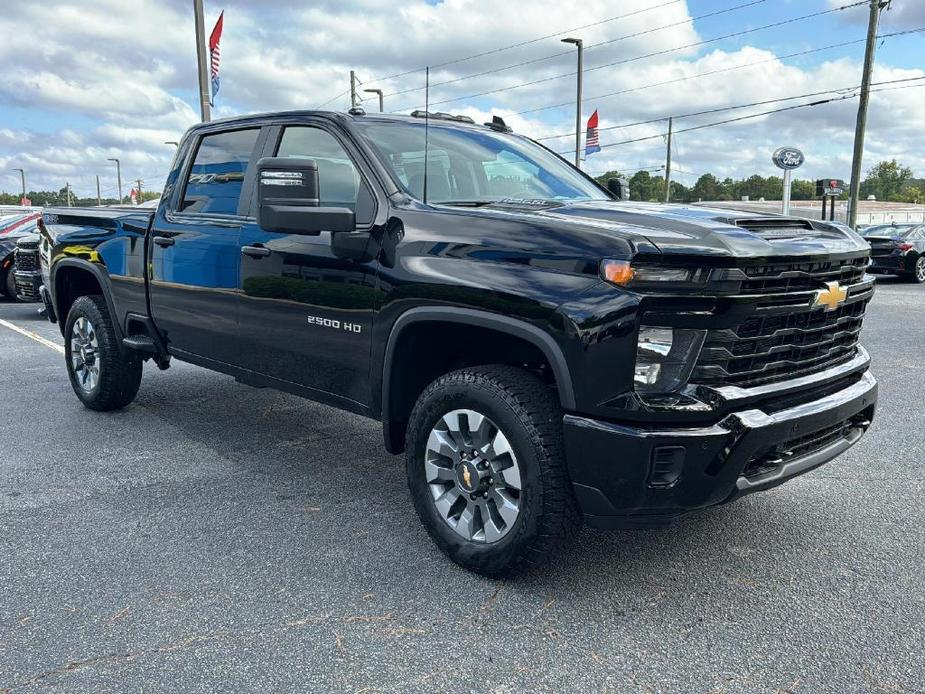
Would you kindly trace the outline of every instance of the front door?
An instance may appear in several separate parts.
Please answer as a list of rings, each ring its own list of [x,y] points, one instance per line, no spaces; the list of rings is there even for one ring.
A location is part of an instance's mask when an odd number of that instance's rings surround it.
[[[259,127],[204,135],[195,146],[194,159],[183,180],[177,182],[178,190],[169,203],[160,206],[152,228],[149,249],[149,269],[151,314],[171,351],[180,355],[192,355],[233,365],[239,356],[236,344],[241,231],[248,223],[241,203],[243,184],[257,148]]]
[[[243,366],[257,373],[367,405],[369,400],[370,341],[375,300],[375,261],[339,251],[336,236],[328,231],[312,236],[267,232],[255,225],[242,229],[239,322]],[[312,158],[318,165],[320,206],[355,209],[358,229],[370,229],[374,221],[375,207],[372,193],[348,143],[321,126],[291,125],[281,127],[275,145],[267,149],[270,156]]]

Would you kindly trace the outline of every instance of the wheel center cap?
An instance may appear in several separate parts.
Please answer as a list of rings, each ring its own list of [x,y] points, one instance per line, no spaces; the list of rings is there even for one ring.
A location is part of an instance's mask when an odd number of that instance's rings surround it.
[[[480,491],[487,476],[480,471],[474,462],[470,461],[462,461],[456,465],[455,471],[457,484],[461,490],[468,494],[476,493]]]

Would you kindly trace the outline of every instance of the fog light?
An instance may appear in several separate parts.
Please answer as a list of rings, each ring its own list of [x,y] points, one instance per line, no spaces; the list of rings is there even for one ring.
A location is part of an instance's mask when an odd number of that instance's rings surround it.
[[[641,326],[638,333],[637,356],[634,372],[635,388],[637,392],[648,393],[668,393],[678,389],[685,385],[701,350],[706,331],[649,326]]]

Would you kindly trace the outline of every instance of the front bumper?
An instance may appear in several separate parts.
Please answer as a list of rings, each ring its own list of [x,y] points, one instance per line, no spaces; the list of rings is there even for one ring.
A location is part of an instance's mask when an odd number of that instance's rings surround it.
[[[819,399],[778,409],[758,405],[729,414],[715,425],[697,428],[673,429],[642,429],[567,414],[563,420],[568,466],[575,493],[587,524],[598,527],[642,527],[665,524],[686,513],[733,500],[745,494],[770,488],[830,461],[859,440],[872,421],[877,397],[877,381],[866,371],[846,387]]]
[[[41,301],[40,288],[43,284],[43,280],[41,272],[33,271],[22,271],[14,270],[14,277],[18,298],[23,301],[34,302]]]

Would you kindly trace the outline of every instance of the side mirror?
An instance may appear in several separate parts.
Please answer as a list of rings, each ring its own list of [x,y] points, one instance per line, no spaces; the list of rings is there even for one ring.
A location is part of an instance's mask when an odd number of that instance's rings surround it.
[[[616,178],[609,178],[606,185],[609,192],[613,194],[616,199],[621,200],[630,200],[630,192],[629,185],[626,179]]]
[[[315,160],[304,158],[284,158],[266,157],[257,162],[258,224],[267,231],[305,235],[319,235],[322,231],[335,232],[345,232],[354,231],[356,227],[354,212],[348,208],[319,206],[319,183],[318,168]]]

